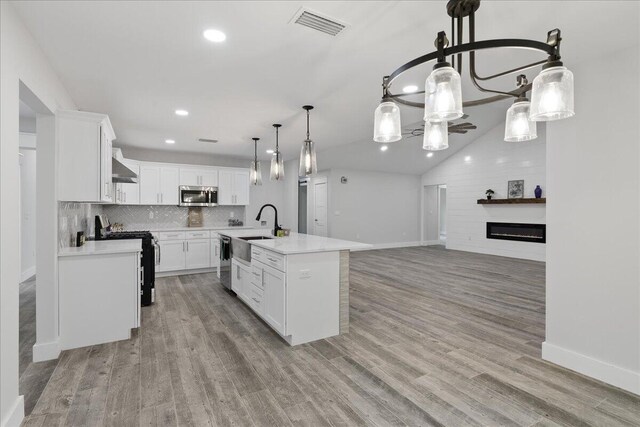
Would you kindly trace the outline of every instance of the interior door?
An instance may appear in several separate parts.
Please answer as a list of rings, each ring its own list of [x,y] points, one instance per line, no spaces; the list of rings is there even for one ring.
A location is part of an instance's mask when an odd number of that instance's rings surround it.
[[[218,205],[233,205],[233,188],[234,180],[233,171],[223,170],[219,171],[218,196]]]
[[[327,182],[326,178],[319,178],[313,182],[314,193],[313,216],[313,234],[326,237],[327,235],[327,198],[328,200],[327,191]]]
[[[200,239],[196,240],[186,240],[186,269],[208,268],[211,266],[210,253],[210,239]]]
[[[235,197],[234,204],[237,205],[249,205],[249,186],[250,188],[249,171],[238,171],[234,173],[234,185],[233,185]]]
[[[179,168],[171,167],[162,167],[160,170],[160,204],[167,205],[178,205],[179,201],[179,195],[180,175]]]
[[[160,204],[160,169],[158,166],[148,165],[141,165],[140,167],[139,182],[140,204],[149,205]]]

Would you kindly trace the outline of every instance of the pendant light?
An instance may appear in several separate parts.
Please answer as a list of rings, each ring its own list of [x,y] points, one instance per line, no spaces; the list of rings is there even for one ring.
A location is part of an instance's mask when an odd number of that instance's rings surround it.
[[[463,116],[461,84],[461,79],[459,73],[447,62],[440,62],[435,65],[433,70],[426,80],[425,85],[425,100],[424,121],[451,121]]]
[[[530,119],[530,108],[531,104],[527,98],[523,96],[518,98],[506,112],[505,133],[504,141],[513,142],[528,141],[537,138],[537,126],[536,122]]]
[[[282,181],[284,178],[284,165],[282,155],[279,150],[279,128],[283,125],[279,124],[272,124],[276,131],[276,149],[272,157],[271,164],[270,175],[270,179],[276,181]]]
[[[383,100],[375,110],[374,119],[374,142],[387,143],[399,141],[402,138],[401,133],[401,128],[400,109],[394,102]]]
[[[448,122],[444,121],[440,122],[433,122],[425,121],[423,144],[423,149],[430,151],[436,151],[443,150],[448,148]]]
[[[262,185],[262,179],[261,166],[258,160],[257,155],[257,144],[260,138],[255,138],[255,137],[251,139],[253,139],[254,143],[254,159],[251,163],[250,174],[250,181],[251,185],[257,186]]]
[[[574,88],[573,73],[562,65],[562,61],[551,61],[544,65],[542,70],[533,81],[530,117],[532,121],[552,121],[571,117],[575,114],[574,109]]]
[[[315,107],[308,105],[301,107],[306,110],[307,118],[307,125],[306,138],[303,142],[299,162],[299,177],[307,177],[313,174],[317,173],[317,169],[316,154],[314,144],[310,138],[309,127],[309,111]]]

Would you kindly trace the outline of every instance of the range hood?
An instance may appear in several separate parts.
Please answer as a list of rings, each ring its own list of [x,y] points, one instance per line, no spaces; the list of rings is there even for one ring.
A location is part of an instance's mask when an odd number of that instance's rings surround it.
[[[124,159],[121,151],[118,147],[113,149],[112,164],[112,182],[117,183],[138,183],[138,175],[120,161]]]

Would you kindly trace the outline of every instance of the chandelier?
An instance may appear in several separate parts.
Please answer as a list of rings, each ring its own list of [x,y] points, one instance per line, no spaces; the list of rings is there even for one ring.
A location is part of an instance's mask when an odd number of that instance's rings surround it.
[[[439,32],[435,41],[436,50],[414,59],[398,68],[388,76],[383,77],[383,97],[374,114],[374,141],[382,143],[396,142],[402,138],[402,133],[399,104],[420,108],[424,108],[425,131],[423,148],[427,150],[440,150],[448,147],[447,123],[463,116],[463,108],[477,106],[513,98],[514,102],[506,113],[505,141],[525,141],[537,138],[536,122],[562,119],[574,116],[573,75],[562,63],[560,53],[561,32],[558,28],[548,32],[546,42],[523,39],[509,39],[475,40],[475,13],[480,5],[480,0],[450,0],[447,4],[447,12],[451,19],[451,30],[452,40],[450,44],[444,31]],[[548,55],[545,59],[487,76],[479,76],[476,71],[475,62],[476,51],[496,48],[517,48],[535,50]],[[393,81],[402,74],[410,69],[436,59],[433,70],[426,80],[424,92],[393,94],[390,89]],[[512,90],[500,90],[485,88],[482,83],[507,75],[518,73],[540,65],[542,69],[530,84],[524,74],[518,74],[516,81],[516,88]],[[468,53],[469,62],[468,71],[471,82],[479,91],[492,94],[486,98],[463,101],[461,83],[464,53]],[[424,93],[424,103],[414,102],[402,97]],[[463,43],[463,19],[468,16],[468,43]],[[531,92],[531,101],[527,97],[527,92]]]

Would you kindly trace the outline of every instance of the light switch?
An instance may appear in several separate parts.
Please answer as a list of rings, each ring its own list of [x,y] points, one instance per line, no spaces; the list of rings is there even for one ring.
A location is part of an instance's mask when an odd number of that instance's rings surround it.
[[[335,210],[337,211],[334,211],[334,215],[338,216],[342,214],[341,213],[339,210]]]
[[[308,269],[302,269],[304,270],[300,270],[300,274],[299,278],[302,279],[310,279],[311,277],[311,271]]]

